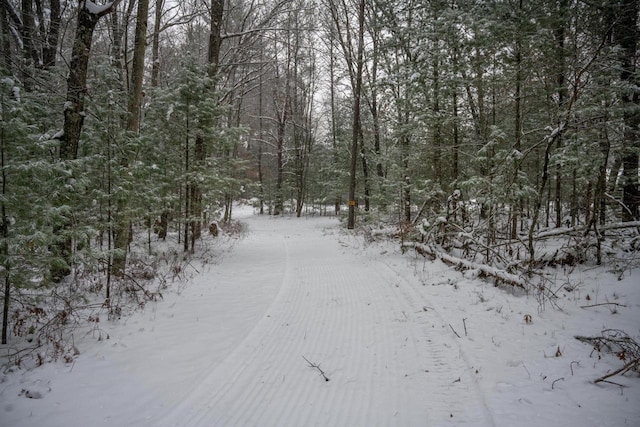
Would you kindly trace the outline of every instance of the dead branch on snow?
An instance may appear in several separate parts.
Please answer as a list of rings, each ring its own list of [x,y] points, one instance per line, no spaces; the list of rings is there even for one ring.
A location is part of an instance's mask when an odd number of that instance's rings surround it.
[[[320,368],[320,366],[311,362],[304,356],[301,357],[309,364],[309,367],[317,369],[326,382],[327,382],[330,380],[326,375],[324,371]]]

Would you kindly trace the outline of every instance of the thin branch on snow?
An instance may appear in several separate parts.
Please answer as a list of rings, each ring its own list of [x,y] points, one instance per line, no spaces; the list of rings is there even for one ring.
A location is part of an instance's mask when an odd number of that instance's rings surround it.
[[[613,302],[608,302],[604,303],[601,303],[589,305],[584,305],[579,307],[582,308],[587,308],[600,306],[607,305],[612,305],[622,307],[627,307],[626,305]]]
[[[324,371],[320,368],[320,366],[311,362],[304,356],[301,357],[309,364],[309,367],[317,369],[326,382],[327,382],[330,380],[326,375]]]
[[[459,338],[461,338],[461,337],[455,330],[450,323],[449,325],[454,334]]]
[[[608,382],[607,379],[614,376],[619,374],[623,374],[628,371],[640,365],[640,359],[634,359],[629,362],[622,367],[614,371],[594,380],[595,385],[600,382]]]
[[[566,379],[563,377],[557,379],[552,382],[552,387],[551,385],[552,390],[553,390],[556,383],[556,382],[560,381],[564,381]]]

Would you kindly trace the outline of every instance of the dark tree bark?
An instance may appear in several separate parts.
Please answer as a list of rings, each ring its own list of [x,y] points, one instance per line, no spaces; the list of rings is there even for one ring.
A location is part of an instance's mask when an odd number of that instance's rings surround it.
[[[284,144],[286,124],[288,117],[287,107],[283,105],[281,110],[278,111],[277,126],[276,151],[276,167],[277,171],[275,200],[273,214],[275,215],[279,215],[283,213],[283,196],[284,170]]]
[[[45,68],[55,67],[59,40],[61,17],[61,7],[60,0],[50,0],[49,5],[49,23],[48,28],[45,28],[45,17],[42,8],[38,6],[38,12],[42,35],[44,42],[42,49],[42,66]]]
[[[161,23],[163,8],[164,4],[164,0],[156,0],[155,13],[154,27],[152,39],[152,57],[151,86],[155,87],[159,86],[160,66],[160,54],[159,54]]]
[[[564,108],[568,95],[565,76],[565,39],[566,13],[568,6],[568,0],[559,0],[557,13],[559,22],[555,30],[554,35],[556,45],[555,50],[556,88],[558,99],[557,105],[560,110]],[[561,164],[557,164],[555,176],[555,198],[554,205],[556,216],[555,224],[557,228],[562,226],[563,209],[562,204],[562,177],[563,173]],[[557,149],[562,148],[562,138],[558,138],[557,145]]]
[[[5,166],[5,145],[4,122],[0,126],[0,172],[2,180],[2,200],[0,200],[0,235],[2,238],[2,243],[0,243],[0,255],[2,262],[4,281],[4,295],[2,320],[1,343],[6,345],[8,334],[8,324],[11,296],[11,264],[9,258],[9,248],[8,244],[9,232],[9,219],[7,213],[5,202],[7,195],[7,172]],[[4,105],[2,105],[2,116],[4,116]]]
[[[144,59],[146,48],[146,38],[148,15],[149,0],[138,0],[138,4],[134,43],[132,71],[132,78],[129,92],[127,126],[129,136],[139,134],[142,98],[142,90],[144,74]],[[128,246],[131,239],[131,222],[126,212],[128,203],[124,200],[119,207],[116,235],[114,244],[113,271],[118,276],[123,275],[126,266],[127,252]],[[123,167],[128,168],[130,160],[126,151],[121,160]]]
[[[211,0],[210,17],[210,37],[208,51],[209,75],[210,77],[214,77],[217,73],[220,61],[220,51],[222,39],[222,29],[225,0]]]
[[[65,160],[77,159],[80,137],[84,121],[84,108],[86,92],[86,86],[89,57],[92,45],[92,36],[99,19],[113,10],[120,0],[113,0],[108,6],[104,6],[95,11],[91,11],[87,8],[85,0],[80,0],[80,5],[78,13],[78,19],[70,64],[70,70],[67,82],[67,92],[64,110],[64,123],[60,146],[60,159]]]
[[[518,152],[522,151],[522,90],[523,78],[522,51],[523,51],[521,30],[523,17],[523,1],[520,0],[518,11],[518,27],[516,31],[515,58],[516,75],[515,80],[514,107],[514,150]],[[510,238],[515,241],[517,237],[518,225],[518,216],[520,208],[520,200],[516,199],[512,201],[511,214],[511,229]],[[518,181],[519,169],[519,163],[516,161],[513,178],[516,183],[515,185],[519,187]]]
[[[353,122],[351,152],[349,190],[348,229],[355,229],[355,214],[356,204],[355,200],[356,180],[356,172],[358,152],[358,143],[361,130],[361,118],[360,120],[363,65],[364,37],[364,18],[365,0],[360,0],[358,18],[358,41],[356,58],[355,85],[353,89]]]
[[[23,47],[22,45],[23,52],[23,56],[27,66],[30,65],[39,66],[40,60],[36,46],[36,39],[35,16],[33,8],[33,0],[22,0],[21,4],[22,26],[20,30],[22,37]]]
[[[0,3],[0,73],[7,75],[11,74],[11,50],[9,26],[7,7],[6,1],[2,0]]]
[[[88,8],[86,0],[79,1],[78,19],[70,64],[70,69],[67,81],[67,93],[64,108],[64,118],[63,131],[60,141],[59,156],[62,161],[75,160],[78,155],[79,143],[85,116],[85,104],[87,73],[93,33],[100,18],[111,12],[120,0],[114,0],[105,6],[97,6],[92,2]],[[58,263],[52,265],[51,270],[52,278],[57,281],[70,273],[72,243],[70,238],[62,237],[58,243],[52,248],[54,255],[63,260],[65,265]],[[58,227],[55,233],[59,234],[69,227],[69,221],[65,226]]]

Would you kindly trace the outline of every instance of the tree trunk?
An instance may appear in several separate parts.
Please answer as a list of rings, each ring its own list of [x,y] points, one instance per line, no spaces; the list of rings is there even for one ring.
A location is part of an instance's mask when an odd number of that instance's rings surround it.
[[[5,1],[0,1],[0,72],[4,75],[10,75],[12,69],[11,65],[12,63],[10,37],[10,32],[8,20],[8,16]]]
[[[516,35],[515,60],[516,74],[515,89],[514,100],[515,98],[514,116],[514,150],[521,153],[522,147],[522,90],[523,78],[522,53],[523,53],[521,28],[523,16],[523,1],[520,0],[518,9],[519,23]],[[517,239],[518,225],[518,218],[522,203],[518,196],[512,198],[511,221],[511,229],[510,238],[513,242]],[[520,189],[519,179],[520,163],[516,160],[513,174],[514,184],[519,191]]]
[[[330,98],[332,133],[331,131],[332,138],[333,160],[335,169],[338,170],[339,158],[337,138],[338,127],[337,124],[337,117],[335,79],[335,70],[334,43],[333,33],[330,42],[330,53],[329,51],[330,59],[329,65],[330,79]],[[334,201],[334,210],[336,215],[340,214],[341,197],[339,193],[336,193]]]
[[[2,179],[2,198],[0,201],[0,236],[2,236],[2,242],[0,245],[0,256],[2,260],[3,273],[4,277],[4,295],[2,320],[1,343],[7,345],[8,331],[8,321],[11,297],[11,267],[9,255],[8,236],[9,238],[9,220],[6,209],[5,201],[7,197],[7,172],[5,166],[5,147],[4,120],[3,121],[0,128],[0,163]],[[4,117],[4,102],[2,105],[2,120]]]
[[[152,63],[151,80],[151,87],[159,87],[160,65],[160,57],[159,52],[161,24],[164,2],[164,0],[156,0],[155,12],[154,27],[152,39],[152,55],[151,59]]]
[[[208,51],[209,77],[213,77],[217,74],[220,58],[220,50],[222,39],[221,35],[225,2],[225,0],[211,0],[210,19],[210,37]]]
[[[25,63],[24,71],[28,73],[28,66],[39,66],[40,60],[36,47],[35,42],[36,27],[35,29],[35,17],[33,9],[33,0],[22,0],[21,4],[22,24],[21,32],[23,45],[22,50],[23,56]],[[28,74],[24,74],[25,80],[29,78]]]
[[[349,194],[348,229],[355,229],[355,214],[356,204],[355,200],[356,180],[356,174],[358,151],[358,143],[361,125],[360,119],[363,66],[364,36],[364,20],[365,0],[360,0],[359,6],[358,23],[358,39],[355,80],[355,86],[353,89],[353,122],[351,152],[349,190]]]
[[[283,110],[280,112],[277,125],[276,156],[276,172],[277,176],[276,181],[276,191],[273,215],[279,215],[283,213],[283,187],[284,165],[284,143],[286,124],[287,116],[286,109],[283,105]]]
[[[80,4],[78,12],[78,19],[71,57],[69,75],[67,81],[67,93],[64,108],[64,118],[63,131],[60,141],[59,156],[62,161],[76,160],[78,153],[79,143],[85,116],[84,102],[87,90],[86,86],[88,65],[92,42],[93,33],[100,18],[113,10],[120,0],[115,0],[101,8],[98,13],[93,13],[87,8],[84,0],[80,0]],[[54,256],[62,260],[66,265],[56,264],[51,267],[52,278],[57,281],[71,272],[70,267],[71,263],[72,245],[71,238],[60,236],[58,241],[52,248]],[[70,226],[70,219],[65,226],[59,227],[55,230],[56,234],[60,234]]]
[[[371,195],[370,186],[369,171],[366,152],[364,144],[364,138],[362,130],[362,126],[360,124],[359,137],[360,152],[362,167],[363,175],[364,197],[365,206],[364,207],[365,212],[370,212],[370,199]]]
[[[565,67],[564,63],[565,49],[565,39],[566,13],[568,5],[568,0],[560,0],[558,4],[559,9],[558,14],[559,24],[556,29],[554,34],[556,45],[555,54],[556,60],[554,64],[557,70],[556,75],[556,88],[558,99],[558,108],[560,111],[564,108],[567,97],[567,89],[565,79]],[[562,167],[561,163],[557,163],[555,167],[555,191],[554,204],[556,216],[555,223],[556,227],[561,227],[563,214],[562,201]],[[560,150],[562,146],[562,138],[558,138],[557,145],[557,149]]]
[[[146,37],[148,14],[149,0],[138,0],[138,4],[134,44],[132,72],[132,79],[129,94],[127,125],[127,137],[136,137],[139,133],[141,112],[143,77],[144,79],[144,59],[146,48]],[[113,268],[116,275],[121,276],[125,271],[128,247],[131,238],[131,220],[127,214],[128,202],[125,198],[118,207],[118,215],[116,235],[114,246]],[[126,150],[121,161],[122,165],[126,170],[129,166],[130,161]]]
[[[46,38],[42,53],[42,65],[46,68],[51,68],[55,66],[56,62],[59,39],[61,16],[61,7],[60,0],[50,0],[49,19],[49,26],[45,36]],[[39,19],[44,20],[43,15]]]

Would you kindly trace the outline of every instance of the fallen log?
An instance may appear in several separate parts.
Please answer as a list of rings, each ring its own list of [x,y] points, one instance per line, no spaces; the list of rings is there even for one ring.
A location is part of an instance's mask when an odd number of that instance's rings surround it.
[[[514,274],[496,268],[488,265],[475,263],[449,254],[442,250],[437,250],[434,246],[430,245],[421,244],[413,242],[405,242],[402,248],[412,248],[417,252],[423,256],[429,256],[435,259],[439,259],[449,265],[453,265],[468,270],[478,270],[485,276],[494,278],[504,283],[525,289],[528,285],[522,278]]]

